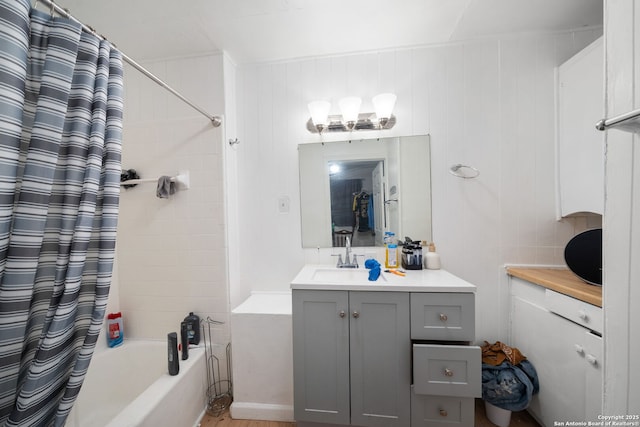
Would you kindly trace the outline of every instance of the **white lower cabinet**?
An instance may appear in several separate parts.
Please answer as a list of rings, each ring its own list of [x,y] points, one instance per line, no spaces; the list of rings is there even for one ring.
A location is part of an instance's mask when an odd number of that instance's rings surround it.
[[[528,409],[544,426],[553,426],[555,422],[578,421],[598,421],[597,415],[602,415],[602,339],[598,334],[602,331],[589,329],[598,327],[597,319],[601,317],[601,309],[517,278],[511,276],[511,322],[510,343],[519,349],[536,368],[540,385],[540,393],[534,396]]]
[[[473,337],[474,323],[474,295],[470,293],[433,293],[317,290],[299,290],[293,289],[294,416],[299,427],[349,425],[369,427],[450,426],[473,426],[474,398],[481,396],[481,356],[479,347],[462,345],[456,337]],[[430,339],[431,332],[437,337]]]

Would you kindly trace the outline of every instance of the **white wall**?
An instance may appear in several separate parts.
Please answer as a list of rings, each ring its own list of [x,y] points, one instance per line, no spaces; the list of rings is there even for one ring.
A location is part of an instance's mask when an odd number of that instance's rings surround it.
[[[640,363],[638,356],[640,349],[640,313],[638,309],[640,302],[640,265],[638,258],[640,251],[640,208],[637,194],[640,187],[640,159],[638,147],[639,136],[617,130],[611,130],[606,133],[605,200],[605,209],[603,229],[605,330],[604,405],[604,414],[640,414]],[[606,0],[605,4],[606,116],[613,117],[640,107],[640,78],[637,73],[640,68],[640,9],[635,0]]]
[[[305,261],[316,257],[316,250],[301,250],[298,185],[297,144],[319,139],[306,131],[307,103],[318,98],[331,101],[336,114],[338,98],[355,94],[363,98],[362,111],[372,111],[370,97],[385,90],[399,95],[395,112],[399,122],[389,135],[431,134],[433,203],[433,236],[446,269],[478,286],[477,339],[506,339],[506,291],[507,281],[502,266],[506,263],[563,264],[563,250],[566,243],[575,233],[600,224],[581,219],[555,221],[554,152],[554,68],[601,35],[600,28],[573,32],[514,36],[419,48],[238,66],[238,130],[242,143],[238,148],[238,237],[249,255],[241,255],[244,268],[230,286],[249,290],[285,290]],[[480,178],[464,181],[449,174],[447,169],[454,163],[466,163],[480,169]],[[277,199],[282,196],[289,196],[291,209],[288,214],[278,213]],[[248,291],[235,295],[231,306],[239,304]]]
[[[165,339],[168,332],[179,332],[180,321],[192,310],[204,319],[207,315],[229,324],[229,308],[223,180],[223,128],[214,128],[208,119],[127,65],[125,71],[125,113],[123,143],[123,169],[134,168],[144,178],[156,178],[162,175],[172,175],[183,170],[189,170],[191,189],[174,194],[169,200],[156,198],[156,183],[143,184],[121,192],[117,252],[119,305],[123,313],[126,337]],[[197,104],[213,114],[220,114],[225,108],[223,80],[223,54],[191,58],[182,58],[146,63],[145,67]],[[230,341],[227,325],[216,329],[216,342],[223,343]]]

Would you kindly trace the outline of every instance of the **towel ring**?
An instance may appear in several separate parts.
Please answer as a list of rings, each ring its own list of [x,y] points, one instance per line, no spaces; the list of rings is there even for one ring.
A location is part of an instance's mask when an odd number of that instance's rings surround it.
[[[474,167],[466,165],[460,164],[455,164],[450,167],[449,172],[453,175],[460,178],[467,179],[472,179],[478,177],[480,173],[478,169]],[[470,171],[468,175],[464,171],[466,170]]]

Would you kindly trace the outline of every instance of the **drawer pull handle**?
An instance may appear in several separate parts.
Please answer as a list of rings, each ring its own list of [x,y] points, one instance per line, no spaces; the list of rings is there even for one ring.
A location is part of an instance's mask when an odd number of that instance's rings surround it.
[[[586,312],[584,310],[580,310],[578,313],[579,318],[584,321],[586,321],[588,320],[588,316]]]
[[[439,318],[442,322],[446,322],[448,319],[447,315],[443,313],[441,313],[439,314]]]
[[[342,318],[344,318],[346,314],[344,310],[341,310],[339,313],[339,317]]]
[[[454,374],[452,370],[448,368],[445,368],[444,371],[444,375],[448,377],[452,377]]]
[[[596,357],[590,354],[587,354],[586,359],[591,365],[595,366],[598,364],[597,359]]]
[[[444,409],[439,409],[439,412],[440,416],[445,417],[449,416],[448,415],[447,411]]]
[[[359,318],[360,314],[358,311],[354,311],[353,314],[352,314],[354,318]]]
[[[577,344],[574,345],[575,351],[579,354],[584,354],[584,349],[581,345]]]

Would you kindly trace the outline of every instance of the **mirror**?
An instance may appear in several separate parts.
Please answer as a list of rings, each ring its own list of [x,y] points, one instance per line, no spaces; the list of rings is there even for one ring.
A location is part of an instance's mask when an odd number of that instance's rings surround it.
[[[299,154],[302,246],[306,248],[344,246],[346,237],[350,238],[352,246],[383,246],[384,231],[393,231],[403,241],[406,235],[415,240],[431,240],[431,207],[430,144],[428,135],[419,136],[382,138],[367,140],[301,144],[298,146]]]

